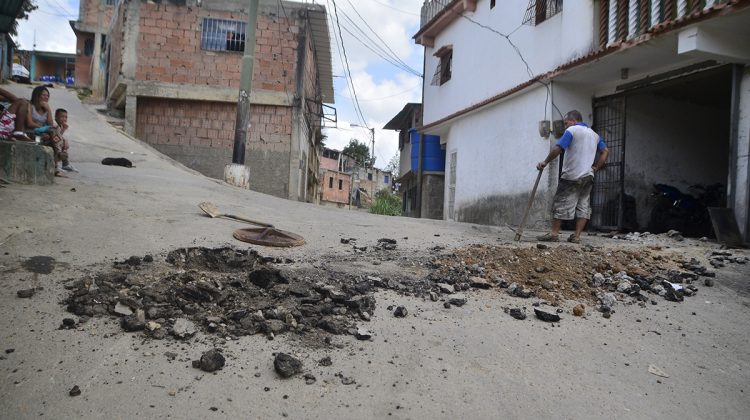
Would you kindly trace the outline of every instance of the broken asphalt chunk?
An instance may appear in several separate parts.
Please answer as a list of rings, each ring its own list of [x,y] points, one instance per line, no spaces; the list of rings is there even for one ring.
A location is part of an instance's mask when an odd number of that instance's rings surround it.
[[[509,311],[510,316],[518,320],[522,320],[526,319],[526,314],[524,310],[520,308],[511,308]]]
[[[18,290],[17,293],[17,297],[20,298],[31,298],[35,293],[35,289],[33,288],[29,288],[31,289],[26,289]]]
[[[545,322],[558,322],[560,321],[560,317],[558,314],[546,311],[538,308],[534,308],[534,312],[537,318]]]
[[[483,278],[479,277],[471,277],[470,279],[470,283],[471,287],[482,289],[488,289],[492,286],[490,282]]]
[[[172,335],[177,338],[184,339],[192,337],[197,331],[196,327],[194,323],[186,319],[182,318],[176,319],[172,328]]]
[[[145,322],[141,321],[135,314],[132,314],[127,316],[122,317],[120,322],[123,330],[127,332],[133,332],[143,330],[145,327]]]
[[[272,268],[264,267],[249,273],[249,281],[258,287],[265,289],[272,287],[276,283],[286,284],[290,282],[286,278],[282,276],[280,270]]]
[[[283,378],[288,378],[297,374],[302,370],[302,362],[294,357],[285,353],[277,353],[274,359],[274,367],[276,372]]]
[[[192,362],[193,367],[200,369],[206,372],[213,372],[217,370],[222,369],[225,365],[225,358],[221,352],[216,349],[213,349],[206,352],[202,355],[200,359]]]

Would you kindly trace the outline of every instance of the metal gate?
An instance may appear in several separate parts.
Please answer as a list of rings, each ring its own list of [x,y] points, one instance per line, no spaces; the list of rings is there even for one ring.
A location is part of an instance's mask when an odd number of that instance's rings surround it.
[[[595,99],[593,103],[593,128],[605,141],[609,150],[609,156],[605,166],[596,173],[591,197],[592,203],[592,211],[591,226],[602,229],[619,229],[623,223],[624,195],[624,172],[626,113],[626,98],[622,96],[611,96],[609,97]]]

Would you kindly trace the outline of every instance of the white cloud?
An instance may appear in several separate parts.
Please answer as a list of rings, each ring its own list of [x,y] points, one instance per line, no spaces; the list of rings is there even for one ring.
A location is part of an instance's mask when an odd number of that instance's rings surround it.
[[[70,20],[77,20],[79,7],[77,0],[34,0],[39,9],[32,12],[27,20],[21,20],[18,24],[18,33],[16,40],[21,49],[32,50],[36,41],[36,50],[69,53],[75,53],[76,37],[69,23]]]

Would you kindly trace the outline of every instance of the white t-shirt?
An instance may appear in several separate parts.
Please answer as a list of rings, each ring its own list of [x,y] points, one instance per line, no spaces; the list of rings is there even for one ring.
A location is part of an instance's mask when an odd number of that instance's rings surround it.
[[[604,141],[597,133],[583,123],[579,123],[568,128],[557,143],[565,152],[561,178],[567,180],[575,181],[587,176],[593,175],[592,166],[596,157],[596,151],[606,148]]]

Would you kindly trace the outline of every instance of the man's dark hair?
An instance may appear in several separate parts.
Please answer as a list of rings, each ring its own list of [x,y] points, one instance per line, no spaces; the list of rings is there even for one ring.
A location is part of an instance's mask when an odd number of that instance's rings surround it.
[[[68,111],[67,110],[62,108],[57,108],[55,112],[55,118],[56,118],[62,113],[66,113],[67,115]]]
[[[574,120],[577,122],[582,122],[583,118],[581,114],[578,110],[572,110],[566,113],[565,119]]]

